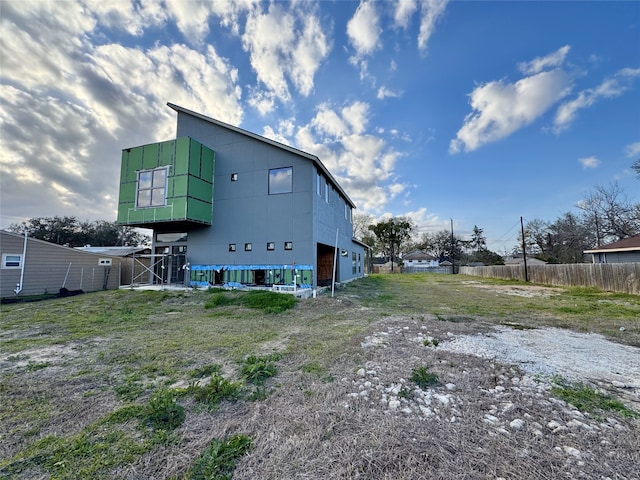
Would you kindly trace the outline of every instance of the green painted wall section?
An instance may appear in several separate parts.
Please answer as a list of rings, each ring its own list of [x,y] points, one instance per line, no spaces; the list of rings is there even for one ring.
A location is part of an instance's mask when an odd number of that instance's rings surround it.
[[[213,150],[188,137],[183,137],[175,140],[145,145],[123,150],[122,155],[117,223],[125,225],[137,225],[176,221],[190,221],[201,224],[212,225],[213,182],[215,165],[215,154]],[[165,166],[169,167],[166,192],[166,205],[153,207],[136,208],[137,180],[139,171],[156,169]]]

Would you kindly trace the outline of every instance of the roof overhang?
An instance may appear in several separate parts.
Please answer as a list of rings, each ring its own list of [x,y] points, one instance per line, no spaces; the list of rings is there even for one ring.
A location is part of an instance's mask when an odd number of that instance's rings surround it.
[[[587,250],[583,251],[583,253],[588,254],[601,253],[634,252],[640,251],[640,247],[628,247],[624,248],[607,248]]]

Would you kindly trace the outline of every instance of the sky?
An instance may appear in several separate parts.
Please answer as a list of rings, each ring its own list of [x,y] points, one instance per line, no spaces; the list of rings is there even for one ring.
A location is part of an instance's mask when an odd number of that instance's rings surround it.
[[[604,1],[326,1],[256,2],[249,0],[134,0],[28,1],[0,0],[0,229],[33,217],[74,216],[81,220],[116,220],[121,154],[122,149],[176,138],[176,112],[165,105],[170,102],[317,155],[357,205],[357,211],[378,220],[393,216],[409,216],[417,226],[417,234],[453,228],[460,238],[469,238],[474,225],[482,229],[490,249],[503,254],[515,247],[521,219],[553,221],[576,206],[596,186],[617,183],[631,201],[640,202],[640,182],[631,166],[640,156],[640,1]]]

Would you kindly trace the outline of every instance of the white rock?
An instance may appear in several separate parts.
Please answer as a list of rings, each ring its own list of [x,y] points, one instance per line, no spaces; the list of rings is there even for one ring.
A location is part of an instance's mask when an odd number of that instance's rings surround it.
[[[448,390],[454,390],[456,387],[456,385],[452,383],[448,383],[445,385]]]
[[[365,376],[365,370],[364,368],[360,368],[359,370],[358,368],[357,374],[358,376],[363,377]]]
[[[401,411],[406,414],[412,414],[413,412],[413,410],[411,408],[407,407],[405,409],[404,407]]]
[[[431,409],[424,406],[419,406],[420,409],[422,413],[426,416],[433,416],[434,414],[434,413]]]
[[[554,430],[561,426],[562,425],[558,422],[554,420],[551,420],[547,425],[548,428],[552,430]]]
[[[567,446],[563,446],[563,449],[566,454],[576,457],[580,457],[580,451],[577,449],[573,447]]]
[[[525,425],[525,422],[521,419],[514,419],[509,424],[511,429],[514,430],[519,431],[523,429]]]
[[[485,414],[483,420],[485,423],[494,424],[498,423],[499,419],[498,418],[494,416],[489,414]]]
[[[400,402],[398,400],[394,399],[389,401],[389,407],[391,410],[395,410],[400,406]]]

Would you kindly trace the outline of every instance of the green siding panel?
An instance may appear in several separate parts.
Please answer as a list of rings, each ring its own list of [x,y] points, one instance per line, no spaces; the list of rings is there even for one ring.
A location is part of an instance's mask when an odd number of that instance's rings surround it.
[[[201,178],[209,183],[213,183],[214,163],[215,154],[211,149],[207,148],[202,148],[202,165]]]
[[[159,143],[151,144],[143,146],[143,160],[142,169],[151,169],[159,167]]]
[[[163,142],[160,144],[159,166],[165,166],[169,165],[173,167],[174,166],[175,152],[175,144],[176,142],[172,140],[172,141]],[[174,173],[171,170],[170,173]]]
[[[190,145],[189,160],[189,174],[198,177],[200,176],[201,168],[201,155],[202,145],[197,142],[192,140]]]
[[[189,181],[188,190],[189,196],[205,201],[208,199],[212,198],[212,185],[200,179],[190,176]]]
[[[188,187],[189,177],[186,175],[182,175],[173,178],[173,191],[169,193],[169,196],[174,197],[183,196],[187,196],[188,192]]]

